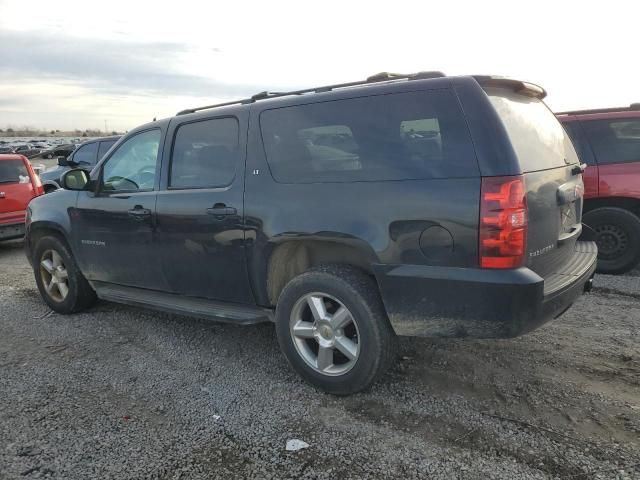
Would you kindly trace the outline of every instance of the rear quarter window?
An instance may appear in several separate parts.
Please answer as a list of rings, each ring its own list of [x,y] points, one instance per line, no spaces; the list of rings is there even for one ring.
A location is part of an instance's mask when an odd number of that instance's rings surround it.
[[[485,90],[491,102],[502,122],[517,156],[522,172],[530,172],[565,166],[569,164],[578,163],[578,157],[569,137],[554,114],[547,107],[542,100],[513,92],[502,88],[486,88]]]
[[[614,119],[610,120],[596,120],[582,121],[582,126],[595,154],[599,164],[605,164],[635,162],[640,162],[640,119]]]
[[[28,172],[22,160],[0,160],[0,184],[21,183],[30,183],[30,178]]]
[[[260,125],[269,168],[276,181],[286,183],[370,181],[473,177],[479,174],[474,151],[462,112],[453,93],[448,89],[383,95],[325,102],[266,110],[260,115]]]

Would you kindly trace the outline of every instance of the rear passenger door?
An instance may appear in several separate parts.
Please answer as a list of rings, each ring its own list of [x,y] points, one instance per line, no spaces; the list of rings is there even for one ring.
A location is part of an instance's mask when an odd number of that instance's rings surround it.
[[[245,262],[243,215],[244,167],[247,117],[225,116],[224,117],[191,119],[178,117],[172,121],[167,138],[171,145],[166,148],[161,186],[157,202],[157,223],[156,249],[160,254],[163,272],[172,292],[180,294],[228,302],[253,303]]]
[[[588,139],[598,164],[599,178],[599,197],[624,196],[635,197],[640,195],[640,188],[637,179],[640,174],[640,118],[614,118],[616,119],[582,120],[580,123],[585,135]]]

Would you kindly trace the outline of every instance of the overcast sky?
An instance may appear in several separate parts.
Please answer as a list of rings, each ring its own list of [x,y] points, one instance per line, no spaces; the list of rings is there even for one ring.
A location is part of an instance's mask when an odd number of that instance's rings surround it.
[[[554,110],[623,105],[640,101],[640,76],[638,28],[640,2],[628,1],[480,1],[316,1],[312,2],[246,1],[223,2],[209,1],[68,1],[0,0],[0,128],[26,125],[51,129],[102,128],[125,130],[155,118],[170,116],[184,108],[247,96],[263,90],[278,90],[362,79],[379,71],[408,72],[439,69],[447,74],[495,74],[533,81],[549,91],[547,102]]]

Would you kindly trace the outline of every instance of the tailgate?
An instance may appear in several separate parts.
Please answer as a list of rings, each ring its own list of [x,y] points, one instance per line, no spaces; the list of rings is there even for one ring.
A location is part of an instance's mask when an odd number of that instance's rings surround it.
[[[491,87],[485,89],[506,130],[525,181],[528,218],[526,265],[544,278],[563,268],[574,256],[576,242],[581,232],[582,207],[584,187],[578,157],[568,136],[557,119],[540,98],[533,97],[504,88]]]
[[[528,216],[527,255],[526,265],[544,278],[557,271],[574,256],[576,242],[581,233],[582,199],[584,188],[581,174],[572,173],[573,168],[569,166],[548,170],[525,173],[525,182],[527,193]]]

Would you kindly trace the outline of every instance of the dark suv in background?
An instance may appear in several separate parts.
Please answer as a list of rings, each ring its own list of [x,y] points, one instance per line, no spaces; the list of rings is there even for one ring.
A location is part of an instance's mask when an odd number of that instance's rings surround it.
[[[543,102],[545,91],[534,84],[492,77],[446,77],[436,71],[403,76],[382,73],[364,81],[278,94],[262,93],[246,100],[182,111],[177,116],[138,127],[118,142],[91,172],[79,168],[63,174],[64,191],[30,202],[25,246],[42,298],[56,312],[69,313],[81,310],[98,298],[171,312],[244,324],[275,320],[279,344],[291,365],[309,382],[331,393],[346,394],[365,389],[393,363],[397,335],[500,338],[517,336],[561,315],[590,286],[598,252],[594,242],[580,238],[583,186],[581,166],[567,134]]]
[[[73,168],[78,167],[90,169],[94,167],[97,163],[104,155],[116,142],[121,136],[110,136],[91,140],[83,143],[76,149],[70,153],[68,157],[58,157],[58,165],[40,174],[40,178],[46,193],[53,191],[60,188],[60,179],[63,173]]]
[[[632,104],[630,107],[574,111],[557,113],[558,117],[569,134],[581,159],[587,166],[584,175],[585,190],[584,215],[584,223],[595,231],[599,251],[598,264],[598,271],[605,273],[624,273],[634,268],[640,261],[640,104]]]

